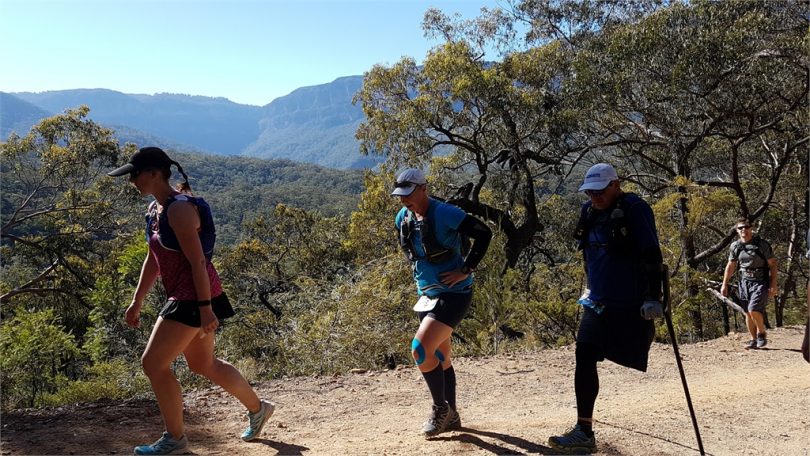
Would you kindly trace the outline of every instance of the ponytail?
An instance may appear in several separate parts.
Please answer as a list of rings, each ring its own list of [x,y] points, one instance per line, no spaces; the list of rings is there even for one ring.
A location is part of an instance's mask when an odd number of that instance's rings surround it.
[[[189,183],[187,174],[185,173],[183,169],[178,162],[174,161],[170,162],[175,165],[180,173],[184,177],[184,182],[178,183],[175,188],[182,193],[192,195],[191,187]]]

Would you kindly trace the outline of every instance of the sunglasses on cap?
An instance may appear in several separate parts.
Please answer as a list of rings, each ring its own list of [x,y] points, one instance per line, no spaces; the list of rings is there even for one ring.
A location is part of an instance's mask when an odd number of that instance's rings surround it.
[[[406,188],[412,186],[418,186],[423,184],[419,184],[407,181],[402,181],[404,182],[396,182],[395,184],[395,188]]]

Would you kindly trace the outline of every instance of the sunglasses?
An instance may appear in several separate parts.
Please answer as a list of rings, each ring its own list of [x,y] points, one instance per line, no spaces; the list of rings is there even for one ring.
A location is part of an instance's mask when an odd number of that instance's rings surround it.
[[[592,197],[597,197],[603,195],[607,190],[609,188],[613,185],[613,182],[610,182],[607,186],[600,190],[585,190],[584,192],[587,196]]]
[[[742,226],[738,226],[737,225],[736,230],[740,231],[751,228],[751,225],[744,225]]]

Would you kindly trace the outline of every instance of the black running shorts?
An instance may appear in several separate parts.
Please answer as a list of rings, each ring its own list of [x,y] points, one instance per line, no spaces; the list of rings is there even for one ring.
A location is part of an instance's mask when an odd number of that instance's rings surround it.
[[[461,322],[470,308],[472,301],[472,291],[465,293],[443,293],[439,295],[439,299],[435,306],[432,310],[424,312],[417,312],[420,322],[428,316],[449,326],[455,329]]]
[[[201,327],[200,313],[197,301],[187,300],[179,300],[169,299],[158,314],[165,319],[173,320],[192,327]],[[220,322],[236,314],[224,292],[211,300],[212,309]]]
[[[648,355],[655,332],[653,320],[645,320],[640,315],[640,310],[606,308],[600,315],[586,307],[580,323],[577,339],[578,348],[586,344],[590,345],[589,349],[594,351],[599,361],[607,359],[621,365],[642,371],[646,371],[648,360]]]

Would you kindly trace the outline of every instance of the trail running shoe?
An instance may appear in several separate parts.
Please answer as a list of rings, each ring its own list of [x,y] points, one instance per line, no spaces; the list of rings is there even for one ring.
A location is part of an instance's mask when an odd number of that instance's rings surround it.
[[[553,436],[548,439],[548,444],[553,448],[566,454],[589,454],[596,451],[596,447],[595,436],[588,437],[577,423],[572,429],[560,436]]]
[[[447,430],[458,430],[462,428],[460,416],[457,411],[456,411],[451,408],[452,413],[449,422],[446,427]]]
[[[440,406],[433,404],[431,414],[426,422],[424,423],[422,431],[425,437],[432,437],[447,430],[449,423],[453,420],[453,415],[457,415],[447,403]]]
[[[152,444],[150,445],[142,445],[134,448],[134,455],[162,455],[177,454],[184,451],[187,446],[187,437],[184,435],[181,439],[175,440],[170,433],[164,432],[161,438]]]
[[[766,346],[767,344],[767,339],[765,335],[761,334],[757,336],[756,344],[756,348],[762,348]]]
[[[260,410],[255,413],[248,412],[249,424],[248,428],[241,435],[242,440],[246,441],[250,441],[256,438],[261,433],[262,429],[274,412],[274,404],[270,402],[262,400]]]
[[[745,344],[744,348],[747,349],[756,349],[757,347],[757,341],[756,339],[752,339],[752,340]]]

